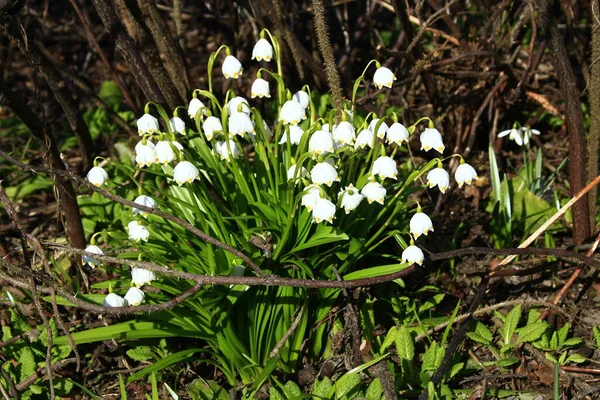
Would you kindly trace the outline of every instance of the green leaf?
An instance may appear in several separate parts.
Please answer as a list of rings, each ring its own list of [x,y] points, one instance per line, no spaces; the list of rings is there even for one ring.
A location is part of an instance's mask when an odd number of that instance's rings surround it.
[[[382,344],[380,352],[381,350],[382,354],[391,344],[395,343],[396,339],[397,332],[397,328],[396,326],[392,326],[389,330]]]
[[[531,324],[530,324],[523,327],[518,330],[518,334],[519,334],[518,338],[517,343],[524,343],[531,342],[535,341],[540,338],[547,328],[547,322],[536,322]]]
[[[381,382],[379,378],[375,378],[369,385],[365,394],[365,397],[369,400],[379,400],[383,398],[383,387]]]
[[[273,386],[270,386],[269,391],[269,398],[272,400],[285,400],[285,396],[284,398],[279,391]]]
[[[600,349],[600,329],[596,326],[594,326],[593,329],[593,335],[596,347]]]
[[[339,229],[328,225],[318,225],[318,226],[315,232],[306,242],[301,244],[290,250],[290,253],[294,253],[303,250],[321,245],[349,239],[348,235]]]
[[[148,346],[138,346],[138,347],[131,349],[127,350],[126,353],[129,357],[136,361],[146,361],[154,358],[155,356],[150,347]]]
[[[570,325],[569,323],[565,323],[557,332],[558,340],[558,346],[559,348],[563,346],[563,345],[567,339],[569,330],[570,330]]]
[[[20,354],[19,361],[18,359],[19,365],[20,375],[19,382],[21,382],[36,372],[37,367],[34,354],[30,347],[23,347]]]
[[[465,363],[463,362],[457,362],[459,363],[455,363],[452,367],[449,375],[450,379],[451,379],[462,370],[464,369],[465,365]]]
[[[336,381],[334,385],[335,394],[337,399],[341,399],[345,396],[349,396],[352,392],[360,387],[361,383],[361,379],[357,373],[347,373]]]
[[[521,305],[516,305],[506,316],[506,320],[504,326],[502,330],[504,343],[507,345],[511,343],[512,337],[516,329],[520,319],[521,315]]]
[[[582,343],[582,339],[577,337],[572,338],[568,339],[564,342],[562,347],[570,347],[579,345]]]
[[[127,378],[127,384],[144,377],[157,371],[160,371],[174,364],[186,361],[191,361],[193,353],[194,354],[208,351],[206,349],[198,348],[193,348],[178,352],[161,359],[153,364],[141,370],[136,372]]]
[[[573,353],[575,354],[571,354],[567,359],[566,362],[583,363],[587,362],[588,361],[587,358],[586,358],[581,355],[577,353]]]
[[[422,368],[421,366],[422,371],[432,371],[436,369],[436,361],[438,348],[439,348],[437,343],[435,341],[431,343],[429,348],[424,352],[423,357]]]
[[[545,353],[545,355],[546,359],[547,359],[555,364],[558,364],[558,360],[550,353]]]
[[[343,276],[344,280],[349,280],[360,279],[370,277],[375,277],[395,273],[407,268],[409,264],[405,263],[398,263],[392,264],[368,268],[352,272]]]
[[[517,357],[509,357],[497,361],[496,364],[497,365],[501,367],[508,367],[516,364],[519,363],[520,359]]]
[[[227,391],[214,381],[210,380],[206,381],[200,378],[198,378],[191,383],[187,385],[188,394],[192,400],[229,400],[229,395]]]
[[[302,392],[300,388],[296,383],[292,381],[288,381],[284,386],[284,391],[288,398],[291,397],[295,397],[302,396]]]
[[[312,394],[320,397],[327,398],[329,397],[329,393],[333,386],[332,382],[331,381],[328,377],[324,377],[320,382],[318,379],[314,382]]]
[[[414,358],[414,352],[415,352],[413,339],[410,334],[408,330],[405,326],[400,326],[397,333],[395,342],[398,353],[401,358],[409,361]]]
[[[467,336],[473,340],[479,343],[488,345],[492,342],[493,338],[491,331],[487,327],[487,326],[477,320],[476,322],[474,330],[475,331],[467,332]]]

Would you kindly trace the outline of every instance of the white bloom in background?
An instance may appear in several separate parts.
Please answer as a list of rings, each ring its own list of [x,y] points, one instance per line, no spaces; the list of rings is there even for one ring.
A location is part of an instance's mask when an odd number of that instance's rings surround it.
[[[228,135],[230,138],[236,135],[244,137],[248,134],[254,133],[254,125],[248,114],[241,112],[235,112],[230,114],[228,118]]]
[[[303,178],[308,178],[309,174],[308,170],[305,168],[303,166],[297,174],[296,169],[296,164],[293,164],[287,171],[287,177],[288,181],[293,180],[296,175],[296,182]]]
[[[418,247],[414,245],[410,245],[403,251],[402,256],[402,261],[410,264],[411,265],[415,263],[422,265],[424,259],[424,255],[422,250]]]
[[[310,172],[312,183],[319,185],[324,184],[330,187],[333,182],[340,180],[339,176],[334,166],[327,162],[322,162],[315,165]]]
[[[175,141],[168,141],[165,140],[157,142],[155,148],[156,156],[158,163],[167,164],[171,162],[175,159],[175,152],[173,149],[174,146],[179,151],[183,150],[183,146],[179,142]]]
[[[149,237],[149,232],[146,227],[142,225],[139,221],[132,221],[128,223],[129,239],[138,242],[142,240],[147,242]]]
[[[207,114],[207,110],[205,104],[197,98],[191,98],[193,99],[189,102],[188,109],[188,113],[189,117],[193,119],[195,118],[197,113],[201,110],[202,114],[205,115]]]
[[[341,198],[341,207],[344,208],[345,213],[348,214],[353,210],[357,208],[362,201],[364,197],[357,188],[351,184],[347,186],[342,190],[338,193],[338,198]]]
[[[386,156],[381,156],[374,162],[372,170],[372,175],[379,175],[382,179],[389,178],[393,179],[397,179],[397,166],[395,161],[393,158]]]
[[[334,143],[333,139],[332,134],[327,131],[323,130],[318,130],[313,133],[310,137],[308,146],[309,152],[313,153],[313,158],[316,158],[317,155],[321,155],[334,152]]]
[[[156,276],[155,272],[145,269],[136,267],[132,269],[132,281],[138,288],[146,284],[150,285],[152,281],[156,280]]]
[[[149,114],[145,114],[137,120],[138,133],[141,136],[145,134],[152,134],[160,132],[159,124],[157,118]]]
[[[227,141],[229,142],[220,141],[216,142],[215,147],[216,152],[222,159],[227,161],[231,161],[231,158],[236,159],[240,157],[241,151],[236,142],[232,140]],[[228,147],[228,142],[229,144],[229,150]]]
[[[313,217],[313,222],[319,223],[323,221],[327,221],[330,223],[332,223],[335,216],[336,209],[335,204],[328,200],[323,198],[319,198],[316,202],[312,211]]]
[[[242,75],[243,68],[239,60],[235,56],[229,55],[223,60],[222,71],[223,74],[226,79],[234,78],[232,79],[237,79]]]
[[[122,297],[114,293],[109,293],[105,298],[103,302],[103,306],[106,307],[121,307],[125,306],[125,299]]]
[[[311,185],[306,187],[304,192],[305,192],[301,199],[301,204],[306,207],[310,211],[312,211],[315,204],[316,204],[317,200],[321,198],[321,191],[319,185]]]
[[[377,130],[376,134],[378,138],[383,139],[389,129],[388,125],[384,122],[383,121]],[[370,123],[368,128],[372,131],[375,132],[376,127],[380,120],[381,119],[375,118]]]
[[[431,219],[425,213],[421,212],[416,212],[412,217],[409,224],[410,228],[410,232],[416,240],[420,235],[427,235],[430,231],[434,231]]]
[[[380,89],[384,86],[390,88],[392,87],[393,82],[397,79],[391,70],[386,67],[379,67],[375,72],[373,77],[373,81],[376,86]]]
[[[471,184],[473,180],[477,180],[478,176],[476,171],[473,167],[466,163],[461,163],[457,168],[455,172],[455,179],[457,182],[460,189],[463,185],[465,183],[469,185]]]
[[[372,144],[374,139],[374,134],[371,130],[367,129],[363,129],[359,134],[356,139],[355,144],[355,149],[359,148],[363,149],[366,147],[371,147]]]
[[[441,153],[445,150],[445,146],[443,142],[441,133],[437,129],[431,128],[426,128],[420,135],[421,146],[421,150],[429,151],[430,149],[434,149]]]
[[[410,135],[408,131],[401,123],[395,122],[390,127],[387,132],[387,136],[386,141],[388,144],[395,143],[398,145],[401,145],[403,141],[409,142],[408,141]]]
[[[108,174],[102,167],[96,166],[92,168],[91,168],[87,175],[87,180],[94,185],[98,187],[102,186],[108,179]]]
[[[136,154],[135,159],[137,166],[141,168],[145,166],[147,167],[159,161],[158,160],[154,144],[148,140],[144,145],[142,140],[136,144],[135,149]]]
[[[289,126],[285,130],[289,129],[290,142],[292,145],[297,144],[295,145],[299,144],[305,132],[302,128],[296,125],[288,125]],[[282,136],[279,142],[279,144],[283,144],[287,143],[287,131],[283,132]]]
[[[266,39],[262,38],[258,40],[253,49],[251,59],[254,60],[260,61],[264,59],[266,62],[270,62],[273,57],[273,47]]]
[[[145,295],[143,291],[136,287],[131,287],[128,291],[124,297],[124,298],[127,302],[128,305],[133,306],[137,306],[141,304],[144,300]]]
[[[271,128],[267,125],[267,123],[263,118],[263,126],[266,138],[268,138],[270,139],[273,135]],[[297,129],[297,126],[296,127]]]
[[[176,166],[173,171],[173,178],[178,185],[181,186],[186,182],[191,183],[193,180],[198,179],[199,171],[191,162],[187,161],[181,161]]]
[[[182,135],[186,135],[186,129],[185,122],[180,118],[178,117],[174,117],[170,119],[169,124],[170,129],[175,133],[181,134]]]
[[[157,208],[157,204],[155,200],[151,197],[146,195],[140,195],[133,201],[137,204],[154,209]],[[137,214],[144,216],[142,217],[147,217],[148,213],[148,212],[135,208],[133,208],[132,211],[134,215]]]
[[[532,134],[539,135],[540,135],[540,131],[539,130],[524,126],[523,125],[520,129],[522,133],[523,141],[524,144],[527,145],[529,144],[529,141],[532,136]]]
[[[306,118],[303,108],[300,103],[294,100],[287,100],[282,107],[280,113],[279,119],[285,124],[298,125],[299,122]]]
[[[250,106],[248,102],[245,98],[240,96],[237,96],[229,100],[227,104],[227,109],[229,114],[231,115],[235,113],[241,112],[243,113],[250,114],[251,110]]]
[[[214,136],[214,134],[224,130],[223,129],[221,122],[218,118],[213,116],[209,116],[203,121],[202,128],[204,132],[205,138],[210,141]]]
[[[300,90],[301,91],[298,91],[293,95],[292,99],[296,101],[302,106],[303,110],[306,110],[310,104],[310,98],[307,92]]]
[[[384,200],[386,196],[386,190],[380,183],[376,182],[369,182],[362,188],[361,193],[367,200],[369,204],[373,203],[374,201],[379,203],[383,205],[384,204]]]
[[[101,266],[102,262],[92,257],[86,255],[82,255],[82,261],[84,265],[87,264],[92,268],[93,268],[97,265]],[[94,245],[90,245],[85,248],[85,251],[91,253],[101,255],[105,254],[103,252],[98,246]]]
[[[269,87],[269,82],[261,78],[257,78],[253,83],[251,89],[251,98],[259,97],[260,98],[266,97],[269,98],[271,97]]]
[[[508,135],[510,140],[512,140],[516,142],[519,146],[523,146],[523,138],[522,138],[520,130],[519,130],[515,128],[503,131],[498,134],[498,137],[503,137]]]
[[[346,121],[342,121],[339,125],[335,126],[333,130],[333,139],[340,145],[353,145],[356,137],[355,132],[355,128],[350,122]]]
[[[445,192],[449,186],[449,175],[447,171],[442,168],[438,167],[430,171],[427,176],[427,181],[429,188],[433,188],[437,185],[442,193],[446,193]]]

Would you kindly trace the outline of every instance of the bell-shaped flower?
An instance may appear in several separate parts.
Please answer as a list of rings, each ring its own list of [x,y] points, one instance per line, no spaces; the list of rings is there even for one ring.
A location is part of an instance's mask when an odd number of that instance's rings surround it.
[[[269,63],[273,57],[273,47],[266,39],[262,38],[258,40],[253,49],[251,59],[259,61],[264,60]]]
[[[131,287],[127,292],[124,298],[129,306],[139,306],[144,300],[145,295],[143,291],[136,287]]]
[[[157,118],[149,114],[145,114],[137,120],[138,133],[141,136],[145,134],[152,134],[160,132],[159,124]]]
[[[393,179],[397,179],[397,166],[395,161],[393,158],[386,156],[381,156],[374,162],[372,170],[372,175],[379,175],[382,179],[389,178]]]
[[[374,139],[374,132],[369,129],[363,129],[359,134],[357,137],[354,145],[355,149],[359,148],[363,149],[366,147],[371,147]]]
[[[308,170],[306,168],[302,167],[301,168],[298,172],[296,171],[297,167],[294,163],[287,171],[287,177],[288,181],[293,180],[295,176],[295,180],[297,183],[300,179],[307,178],[308,178],[309,174]]]
[[[241,151],[236,142],[232,140],[227,141],[229,142],[219,141],[215,143],[215,148],[216,152],[222,160],[231,161],[232,158],[235,159],[239,158]]]
[[[409,136],[410,136],[408,130],[401,124],[395,121],[390,127],[387,132],[386,142],[389,144],[394,143],[401,145],[403,141],[408,142]]]
[[[236,96],[228,101],[227,106],[227,110],[230,115],[241,112],[242,113],[250,114],[251,110],[250,106],[248,102],[245,98],[240,96]]]
[[[181,161],[176,166],[173,171],[173,178],[178,185],[181,186],[186,182],[190,183],[194,180],[199,178],[199,171],[191,162],[187,161]]]
[[[209,116],[203,121],[202,128],[204,132],[204,135],[207,140],[211,141],[216,133],[223,131],[223,127],[219,118],[213,116]]]
[[[427,181],[429,188],[433,188],[437,185],[442,193],[446,193],[445,192],[449,186],[449,175],[447,171],[442,168],[437,168],[433,169],[428,173],[427,177]]]
[[[443,144],[442,135],[437,129],[433,128],[427,128],[421,133],[420,138],[421,146],[421,150],[429,151],[430,149],[434,149],[440,153],[443,153],[445,149],[445,145]]]
[[[356,138],[354,126],[350,122],[346,121],[341,121],[338,125],[334,127],[333,132],[333,138],[337,144],[341,146],[346,145],[353,145]]]
[[[269,82],[261,78],[257,78],[253,83],[251,89],[251,98],[255,98],[257,97],[262,98],[264,97],[269,98],[271,97],[269,87]]]
[[[293,95],[292,99],[296,101],[302,106],[303,110],[306,110],[310,104],[310,98],[307,92],[300,90],[302,91],[298,91]]]
[[[106,307],[122,307],[126,305],[125,300],[124,298],[120,296],[115,293],[109,293],[105,298],[103,301],[103,306]]]
[[[104,168],[98,166],[94,166],[96,167],[91,168],[87,175],[87,180],[94,185],[98,187],[102,186],[108,179],[108,175]]]
[[[190,118],[194,119],[199,111],[202,110],[201,113],[206,116],[207,112],[207,111],[206,107],[202,101],[197,98],[191,98],[193,99],[189,102],[188,109],[188,114]]]
[[[305,188],[304,193],[301,199],[301,204],[306,207],[310,211],[312,211],[316,203],[321,197],[321,190],[319,186],[314,184]]]
[[[340,180],[339,176],[334,166],[328,162],[322,162],[316,164],[311,170],[310,172],[312,183],[319,185],[324,184],[330,187],[333,182]]]
[[[362,188],[361,193],[367,200],[369,204],[374,203],[372,202],[377,202],[383,205],[384,204],[384,200],[386,196],[386,190],[380,183],[376,182],[369,182]]]
[[[384,86],[390,88],[392,87],[392,83],[397,79],[391,70],[386,67],[379,67],[375,72],[373,77],[373,81],[376,86],[380,89]]]
[[[314,222],[319,223],[323,221],[327,221],[330,223],[332,223],[335,216],[336,209],[335,204],[328,200],[324,198],[318,198],[313,208],[312,213]]]
[[[146,227],[142,225],[139,221],[132,221],[128,223],[129,239],[138,242],[142,240],[147,242],[149,237],[149,232]]]
[[[165,164],[172,162],[175,158],[176,154],[173,148],[174,148],[180,151],[183,150],[183,146],[179,142],[175,141],[169,141],[164,140],[157,142],[155,148],[156,156],[158,163]]]
[[[158,158],[156,152],[155,146],[152,142],[148,140],[145,144],[141,141],[136,144],[135,149],[136,157],[135,155],[135,160],[139,168],[146,167],[158,162]]]
[[[97,265],[101,266],[102,262],[90,256],[84,255],[82,255],[82,261],[84,265],[87,264],[92,268],[93,268]],[[98,246],[94,245],[90,245],[85,248],[85,251],[91,253],[99,255],[103,255],[104,253],[103,252]]]
[[[477,180],[478,176],[476,171],[473,167],[466,163],[461,163],[457,168],[455,172],[455,179],[459,187],[462,187],[464,183],[470,185],[473,180]]]
[[[152,281],[156,280],[156,275],[154,271],[136,267],[132,269],[132,280],[136,287],[140,287],[146,284],[150,285]]]
[[[347,186],[342,190],[338,193],[338,198],[341,198],[341,207],[344,208],[345,213],[348,214],[353,210],[357,208],[362,201],[364,197],[357,188],[351,184]]]
[[[334,152],[334,143],[333,139],[332,134],[327,131],[323,130],[319,130],[314,132],[311,136],[309,140],[308,149],[313,154],[313,158],[316,158],[316,156]]]
[[[412,217],[409,224],[410,228],[410,232],[416,240],[420,235],[427,235],[430,231],[434,231],[434,229],[430,217],[426,214],[422,212],[416,212]]]
[[[376,134],[378,138],[383,139],[389,129],[388,125],[384,122],[382,122],[377,130]],[[375,130],[380,120],[381,119],[375,118],[370,123],[368,128],[372,131],[375,132]]]
[[[146,195],[140,195],[133,201],[137,204],[150,208],[154,209],[157,208],[157,204],[155,200],[151,197]],[[144,216],[142,217],[146,217],[148,216],[148,212],[147,211],[143,211],[137,208],[133,208],[132,211],[134,215],[137,214]]]
[[[254,133],[254,126],[253,122],[248,114],[241,112],[235,112],[230,114],[228,118],[228,135],[231,139],[235,134],[241,137],[246,137],[247,134]]]
[[[299,122],[306,118],[303,108],[300,103],[294,100],[289,100],[282,106],[279,117],[280,121],[284,124],[298,125]]]
[[[279,142],[279,144],[283,144],[287,143],[287,129],[289,129],[289,132],[290,142],[292,145],[297,144],[295,145],[299,144],[305,132],[302,128],[296,125],[288,125],[285,132],[283,132],[282,136]]]
[[[238,59],[234,56],[228,54],[225,59],[222,66],[222,72],[225,78],[228,79],[232,78],[233,79],[237,79],[241,76],[243,69],[242,65]]]
[[[402,261],[409,263],[409,265],[416,263],[422,265],[424,259],[424,255],[422,250],[418,247],[414,245],[410,245],[403,251],[402,256]]]
[[[185,122],[180,118],[178,117],[174,117],[170,119],[169,124],[170,129],[175,133],[181,134],[182,135],[186,135],[186,129]]]

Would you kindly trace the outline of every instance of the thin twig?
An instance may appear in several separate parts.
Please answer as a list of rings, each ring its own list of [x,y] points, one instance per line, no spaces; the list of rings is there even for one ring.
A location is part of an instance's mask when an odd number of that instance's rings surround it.
[[[299,308],[298,314],[293,322],[280,341],[276,345],[270,353],[269,358],[275,357],[279,352],[280,350],[295,331],[301,321],[305,310],[306,304],[304,304]]]

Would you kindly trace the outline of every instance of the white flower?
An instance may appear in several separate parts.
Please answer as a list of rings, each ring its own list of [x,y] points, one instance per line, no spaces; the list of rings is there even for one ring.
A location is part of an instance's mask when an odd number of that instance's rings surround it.
[[[225,59],[222,66],[222,72],[225,78],[228,79],[232,78],[237,79],[242,75],[243,68],[239,60],[235,57],[229,54]]]
[[[301,199],[301,204],[306,207],[311,212],[313,208],[317,201],[317,200],[321,198],[321,191],[319,185],[311,185],[305,188],[304,194]]]
[[[282,136],[279,142],[279,144],[283,144],[287,142],[287,129],[290,129],[289,130],[290,142],[293,146],[295,144],[299,144],[305,132],[302,128],[296,125],[288,125],[288,127],[286,128],[286,132],[283,132]]]
[[[300,90],[302,91],[298,91],[292,96],[293,100],[297,101],[302,107],[305,111],[307,109],[310,103],[310,98],[307,92]]]
[[[203,121],[202,127],[205,136],[208,141],[212,140],[214,134],[223,130],[221,122],[218,118],[213,116],[209,116]]]
[[[193,119],[195,118],[197,113],[201,110],[202,114],[205,115],[207,114],[207,110],[205,104],[197,98],[191,98],[193,99],[189,102],[188,109],[188,113],[189,117]]]
[[[258,61],[264,60],[269,63],[273,56],[273,47],[266,39],[262,38],[258,40],[253,49],[251,58],[252,60],[256,59]]]
[[[441,133],[437,129],[431,128],[426,128],[420,135],[421,146],[421,150],[429,151],[431,149],[436,149],[439,153],[443,153],[445,146],[443,142]]]
[[[231,158],[236,159],[241,155],[241,151],[235,141],[230,140],[227,142],[219,141],[215,143],[215,149],[217,153],[222,159],[227,161],[231,161]],[[229,150],[228,148],[228,144],[229,142]]]
[[[91,168],[87,175],[87,180],[94,185],[98,187],[103,185],[108,179],[108,174],[102,167],[96,166],[92,168]]]
[[[374,84],[380,89],[384,86],[391,88],[393,82],[396,78],[392,71],[386,67],[379,67],[374,74],[373,79]]]
[[[415,263],[422,265],[424,259],[424,255],[421,249],[414,245],[410,245],[403,251],[402,256],[402,261],[407,262],[411,265]]]
[[[313,158],[316,158],[317,155],[321,155],[334,152],[334,143],[333,139],[332,134],[327,131],[323,130],[318,130],[313,133],[310,138],[308,146],[309,146],[309,152],[313,153]]]
[[[273,135],[271,128],[267,125],[266,121],[263,118],[263,126],[265,134],[266,137],[270,139]],[[297,126],[296,127],[297,129]]]
[[[386,194],[386,189],[382,185],[377,182],[369,182],[362,188],[361,193],[364,197],[366,197],[369,204],[373,203],[374,201],[379,203],[383,205]]]
[[[503,131],[498,134],[498,137],[503,137],[509,135],[509,139],[514,141],[520,146],[524,145],[523,144],[523,139],[521,135],[520,130],[519,130],[515,128]]]
[[[408,142],[409,134],[408,130],[401,124],[395,121],[390,127],[387,132],[387,136],[386,141],[388,144],[395,143],[398,145],[401,145],[403,141]]]
[[[294,100],[287,100],[282,107],[280,113],[279,119],[285,124],[298,125],[299,122],[306,118],[302,105],[298,102]]]
[[[149,237],[149,232],[146,227],[141,224],[140,222],[136,221],[132,221],[128,223],[129,239],[138,242],[142,240],[147,242]]]
[[[363,129],[359,134],[356,139],[355,146],[355,150],[359,148],[363,149],[366,147],[371,147],[374,139],[374,134],[371,130],[367,129]]]
[[[313,217],[313,222],[319,223],[323,221],[327,221],[330,223],[332,223],[335,216],[336,209],[335,204],[328,200],[323,198],[319,198],[316,202],[312,211]]]
[[[427,177],[429,188],[432,188],[437,185],[442,193],[446,193],[445,192],[449,186],[449,175],[447,171],[439,167],[432,170],[428,173]]]
[[[412,217],[409,224],[411,233],[416,240],[420,235],[427,235],[430,231],[434,231],[431,219],[425,213],[421,212],[416,212]]]
[[[82,255],[82,260],[83,264],[88,264],[91,268],[95,268],[96,265],[102,265],[102,262],[91,257],[86,255]],[[91,253],[101,255],[105,254],[103,252],[98,246],[94,245],[90,245],[85,248],[85,251]]]
[[[302,178],[308,178],[309,174],[307,169],[303,167],[302,166],[300,170],[297,174],[296,169],[296,164],[293,164],[287,171],[287,177],[288,181],[293,180],[295,176],[296,177],[296,181],[298,181]]]
[[[157,203],[156,202],[152,197],[145,195],[139,195],[134,201],[135,203],[146,207],[153,208],[153,209],[157,207]],[[143,216],[143,217],[147,217],[148,213],[148,212],[135,208],[132,209],[133,214],[139,214]]]
[[[539,130],[524,126],[523,125],[520,129],[522,133],[523,143],[527,146],[532,135],[532,134],[539,135],[540,135],[540,131]]]
[[[357,188],[356,188],[351,184],[339,192],[338,197],[341,198],[341,207],[344,208],[346,214],[348,214],[353,210],[357,208],[362,201],[364,197]]]
[[[473,167],[466,163],[461,163],[457,168],[455,172],[455,180],[457,181],[459,188],[463,186],[464,182],[470,185],[472,181],[478,179],[477,173]]]
[[[198,179],[199,171],[191,162],[187,161],[181,161],[176,166],[173,171],[173,178],[178,185],[181,186],[186,182],[191,183],[193,180]]]
[[[131,287],[128,291],[124,297],[124,298],[130,306],[137,306],[141,304],[144,300],[145,295],[143,291],[136,287]]]
[[[260,98],[265,97],[269,98],[271,97],[269,89],[269,82],[261,78],[257,78],[253,83],[251,89],[251,98],[259,97]]]
[[[152,281],[156,280],[156,276],[155,272],[145,269],[136,267],[132,269],[132,281],[138,288],[146,284],[150,285]]]
[[[395,161],[393,158],[386,156],[381,156],[374,162],[372,170],[372,175],[379,175],[383,179],[388,178],[397,179],[397,166]]]
[[[353,145],[355,140],[355,128],[350,122],[346,121],[342,121],[339,125],[335,126],[333,130],[333,139],[340,145]]]
[[[109,293],[105,298],[103,302],[103,306],[106,307],[121,307],[125,306],[125,299],[122,297],[114,293]]]
[[[311,176],[312,183],[319,185],[324,184],[330,187],[334,181],[339,181],[340,179],[336,170],[330,163],[326,162],[322,162],[315,165],[310,172]]]
[[[152,142],[148,140],[145,145],[142,140],[136,144],[135,149],[136,155],[135,160],[139,168],[146,166],[150,166],[158,161],[155,146]]]
[[[182,135],[186,135],[186,128],[185,123],[181,118],[177,117],[174,117],[170,119],[169,124],[170,129],[175,133],[178,133]]]
[[[389,129],[388,125],[384,122],[382,122],[378,129],[376,133],[378,138],[383,139]],[[380,120],[381,119],[375,118],[370,123],[368,128],[372,131],[375,132],[376,127]]]
[[[251,110],[248,102],[245,98],[240,96],[236,96],[228,101],[227,106],[228,114],[232,115],[232,114],[240,112],[250,114]]]
[[[149,114],[145,114],[137,120],[138,133],[141,136],[145,134],[152,134],[160,131],[158,120],[153,116]]]
[[[254,125],[248,114],[241,112],[235,112],[230,114],[228,118],[228,135],[230,138],[236,135],[244,137],[249,133],[254,133]]]
[[[176,141],[167,141],[163,140],[158,142],[155,147],[156,156],[158,163],[167,164],[175,159],[175,153],[173,147],[180,151],[183,150],[183,146]]]

